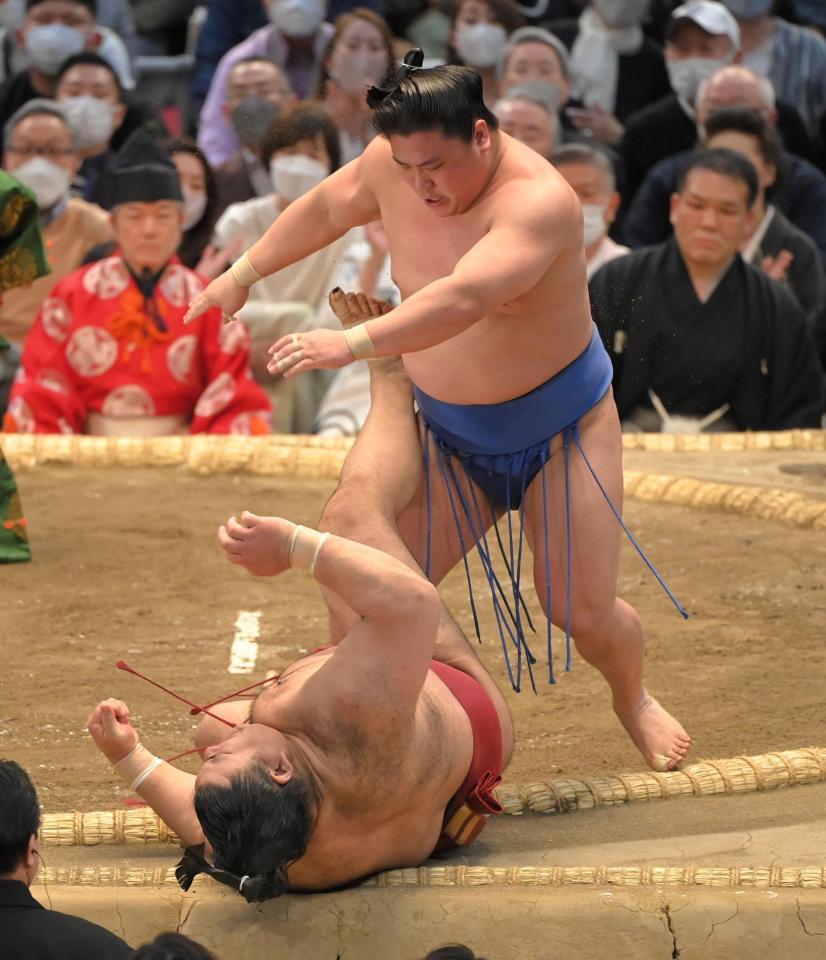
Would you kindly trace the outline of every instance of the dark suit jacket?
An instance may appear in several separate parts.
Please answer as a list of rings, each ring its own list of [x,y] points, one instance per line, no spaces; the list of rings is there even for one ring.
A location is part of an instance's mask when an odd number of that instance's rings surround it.
[[[697,133],[694,119],[689,117],[674,94],[670,94],[628,117],[620,150],[625,172],[623,199],[625,204],[630,203],[649,170],[666,157],[696,147]],[[811,161],[816,159],[815,147],[796,109],[784,103],[777,103],[777,128],[786,150]]]
[[[0,954],[4,960],[126,960],[135,952],[125,942],[104,928],[83,919],[46,909],[33,897],[24,883],[11,880],[0,880]]]

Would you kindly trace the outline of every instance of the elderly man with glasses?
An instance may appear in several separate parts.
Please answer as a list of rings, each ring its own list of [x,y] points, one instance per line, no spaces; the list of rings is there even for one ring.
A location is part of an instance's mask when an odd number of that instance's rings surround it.
[[[0,308],[0,334],[20,348],[40,305],[53,285],[79,266],[91,249],[113,238],[108,214],[99,207],[69,195],[69,187],[80,163],[67,121],[61,109],[54,101],[34,98],[12,116],[4,130],[3,168],[30,189],[37,198],[41,231],[52,273],[23,288],[6,293]]]

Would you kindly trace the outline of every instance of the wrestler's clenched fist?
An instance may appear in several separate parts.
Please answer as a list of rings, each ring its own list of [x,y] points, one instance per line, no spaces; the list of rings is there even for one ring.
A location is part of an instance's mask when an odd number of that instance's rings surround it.
[[[139,735],[131,723],[127,705],[119,700],[110,698],[101,702],[93,711],[87,721],[87,727],[96,745],[112,764],[117,763],[129,754],[139,743]]]

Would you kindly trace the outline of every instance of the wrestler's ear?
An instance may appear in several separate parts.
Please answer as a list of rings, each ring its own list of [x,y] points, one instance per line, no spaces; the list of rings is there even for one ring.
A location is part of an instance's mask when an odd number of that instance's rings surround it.
[[[474,124],[473,143],[480,151],[484,152],[490,149],[491,145],[491,139],[490,130],[486,122],[481,119],[477,119]]]
[[[286,785],[293,778],[295,770],[293,765],[290,759],[283,750],[280,755],[276,766],[270,768],[270,775],[273,781],[281,785]]]

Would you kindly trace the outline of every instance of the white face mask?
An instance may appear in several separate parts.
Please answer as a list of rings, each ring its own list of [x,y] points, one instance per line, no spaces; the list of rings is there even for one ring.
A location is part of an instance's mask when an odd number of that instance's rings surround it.
[[[40,156],[36,156],[10,172],[26,186],[30,188],[36,195],[39,209],[43,211],[49,210],[62,198],[67,194],[71,177],[67,170]]]
[[[90,95],[79,95],[59,102],[72,131],[75,146],[82,150],[108,142],[114,130],[114,105]]]
[[[10,31],[16,30],[22,24],[25,19],[26,13],[25,0],[5,0],[0,6],[0,28]]]
[[[275,192],[288,202],[292,202],[319,184],[328,176],[330,171],[320,162],[302,154],[275,156],[270,162],[270,173]]]
[[[501,25],[490,23],[477,23],[470,26],[464,27],[457,31],[455,38],[455,49],[464,63],[469,66],[481,69],[489,68],[497,64],[507,41],[507,33]]]
[[[711,77],[715,72],[729,63],[728,59],[721,60],[717,59],[694,57],[680,59],[666,60],[666,65],[672,89],[676,95],[686,100],[689,104],[694,105],[697,93],[701,83]]]
[[[369,85],[379,83],[387,72],[385,58],[382,54],[373,54],[366,52],[351,55],[345,52],[340,54],[334,54],[329,69],[329,76],[343,92],[350,94],[358,94],[365,93]]]
[[[610,28],[617,29],[625,29],[639,25],[646,16],[651,0],[592,0],[594,6],[602,15]]]
[[[86,34],[79,30],[57,23],[27,28],[24,39],[24,47],[32,66],[48,76],[56,75],[60,66],[68,57],[81,52],[86,42]]]
[[[207,205],[207,196],[205,192],[189,190],[186,186],[182,185],[183,203],[183,217],[182,228],[185,233],[197,224],[203,216]]]
[[[582,207],[584,226],[583,241],[586,247],[591,245],[603,237],[607,232],[608,227],[605,220],[605,212],[608,205],[598,204],[583,204]]]
[[[269,14],[271,22],[281,33],[288,37],[301,37],[308,36],[316,32],[325,19],[327,7],[325,0],[272,0],[269,4]]]

